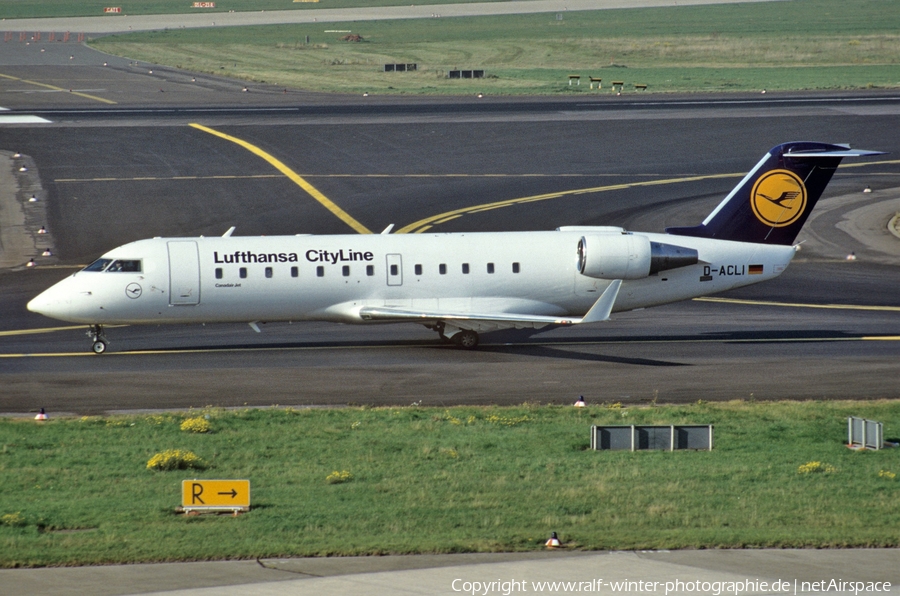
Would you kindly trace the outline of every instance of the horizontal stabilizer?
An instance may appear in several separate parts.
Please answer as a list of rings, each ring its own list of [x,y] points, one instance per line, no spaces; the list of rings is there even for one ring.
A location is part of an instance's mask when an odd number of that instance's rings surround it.
[[[861,150],[856,150],[847,148],[842,150],[822,151],[789,151],[783,154],[787,157],[864,157],[880,155],[884,155],[886,153],[881,151]]]

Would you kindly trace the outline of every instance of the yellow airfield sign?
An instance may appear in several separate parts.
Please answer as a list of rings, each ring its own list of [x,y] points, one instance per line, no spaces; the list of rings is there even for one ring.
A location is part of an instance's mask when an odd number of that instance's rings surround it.
[[[182,480],[182,506],[185,510],[196,509],[250,509],[250,480],[203,480]]]

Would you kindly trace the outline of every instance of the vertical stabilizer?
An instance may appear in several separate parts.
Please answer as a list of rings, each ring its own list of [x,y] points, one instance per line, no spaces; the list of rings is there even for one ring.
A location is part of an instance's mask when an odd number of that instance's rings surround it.
[[[841,161],[845,157],[879,155],[883,152],[852,150],[848,146],[811,142],[792,142],[775,146],[699,226],[666,228],[668,234],[768,244],[792,245],[798,234]]]

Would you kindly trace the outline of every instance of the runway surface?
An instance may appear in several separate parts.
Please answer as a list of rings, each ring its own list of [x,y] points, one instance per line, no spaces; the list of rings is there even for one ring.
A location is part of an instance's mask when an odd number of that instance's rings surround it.
[[[26,414],[42,407],[79,414],[136,409],[260,405],[567,402],[579,394],[595,401],[658,402],[704,399],[896,398],[900,297],[897,239],[886,232],[886,222],[897,210],[900,143],[896,137],[900,99],[890,92],[707,97],[483,98],[336,97],[259,87],[109,58],[77,44],[8,44],[0,59],[1,143],[15,178],[31,251],[0,277],[0,411]],[[483,349],[469,354],[441,345],[433,333],[413,325],[358,327],[314,323],[265,325],[260,335],[241,325],[110,328],[110,353],[90,356],[85,331],[26,312],[24,304],[43,289],[117,245],[150,236],[217,235],[236,225],[238,235],[355,232],[346,219],[338,218],[264,159],[214,133],[230,135],[280,160],[361,225],[377,233],[389,224],[408,232],[552,229],[561,225],[618,225],[647,232],[700,221],[772,145],[809,138],[892,152],[881,159],[857,160],[840,169],[804,232],[803,250],[782,278],[723,296],[752,302],[689,302],[614,316],[611,322],[586,328],[485,334]],[[2,117],[46,119],[40,124],[3,121]],[[31,257],[37,268],[21,267]]]

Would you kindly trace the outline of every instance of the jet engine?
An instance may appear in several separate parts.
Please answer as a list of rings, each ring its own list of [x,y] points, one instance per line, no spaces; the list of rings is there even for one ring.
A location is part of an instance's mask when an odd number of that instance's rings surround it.
[[[650,241],[646,236],[625,233],[623,234],[607,234],[584,236],[579,240],[577,248],[577,269],[582,274],[593,278],[630,280],[644,278],[659,272],[697,264],[699,259],[697,250],[674,245]]]

